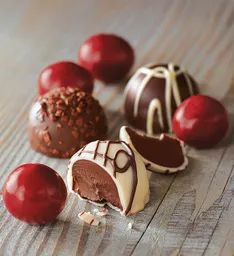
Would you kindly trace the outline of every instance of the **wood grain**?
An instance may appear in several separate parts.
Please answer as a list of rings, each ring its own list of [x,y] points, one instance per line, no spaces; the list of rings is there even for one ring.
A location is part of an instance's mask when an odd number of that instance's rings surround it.
[[[232,82],[234,62],[234,4],[233,0],[208,0],[188,1],[180,0],[112,1],[33,0],[10,1],[2,0],[0,4],[0,126],[0,186],[2,186],[7,175],[16,166],[24,162],[42,162],[55,169],[65,178],[68,160],[52,159],[32,151],[29,146],[25,132],[28,110],[36,95],[36,83],[38,72],[46,65],[57,60],[68,59],[76,61],[78,48],[85,38],[96,32],[112,32],[122,35],[130,41],[136,50],[136,61],[134,70],[141,65],[151,62],[165,62],[172,61],[182,65],[194,75],[201,85],[201,91],[221,99],[225,98],[224,102],[230,113],[231,125],[229,136],[218,146],[211,150],[198,151],[189,148],[190,165],[186,172],[169,176],[153,175],[151,181],[151,200],[144,211],[130,218],[126,218],[111,210],[109,215],[102,219],[100,227],[91,227],[81,222],[78,218],[79,211],[95,209],[90,204],[79,201],[71,194],[65,209],[56,221],[47,226],[30,226],[14,219],[6,211],[0,198],[0,255],[150,255],[234,255],[234,134],[233,130],[234,118],[234,87]],[[94,94],[105,108],[109,123],[109,138],[117,138],[120,125],[125,123],[121,108],[123,90],[126,80],[117,85],[107,86],[100,83],[96,83]],[[127,230],[128,222],[133,223],[133,229]]]

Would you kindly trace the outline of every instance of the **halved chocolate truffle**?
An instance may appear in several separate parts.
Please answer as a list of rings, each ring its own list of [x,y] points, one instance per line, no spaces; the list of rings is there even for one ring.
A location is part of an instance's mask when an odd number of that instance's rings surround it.
[[[178,139],[165,134],[161,134],[159,138],[147,136],[139,133],[128,127],[124,126],[120,128],[120,139],[125,142],[135,151],[139,153],[142,157],[145,164],[147,170],[155,172],[164,173],[174,173],[178,171],[184,170],[188,164],[188,160],[185,152],[184,143]]]
[[[103,139],[106,137],[107,129],[107,121],[103,110],[98,101],[89,94],[74,88],[57,88],[38,98],[38,99],[33,105],[29,114],[28,133],[30,142],[33,149],[49,156],[61,158],[69,158],[79,149],[91,141],[98,139]]]
[[[102,205],[106,204],[126,215],[130,215],[142,210],[149,199],[149,182],[146,169],[140,156],[129,147],[125,142],[119,141],[98,141],[92,142],[85,146],[72,157],[69,165],[67,178],[68,188],[82,199],[87,200],[98,205]]]
[[[137,71],[129,81],[125,90],[125,98],[124,107],[126,119],[128,120],[129,124],[138,129],[145,131],[150,135],[165,132],[171,132],[171,120],[176,109],[182,102],[184,100],[190,96],[198,92],[197,82],[185,71],[178,66],[171,63],[169,64],[149,65],[138,69]]]

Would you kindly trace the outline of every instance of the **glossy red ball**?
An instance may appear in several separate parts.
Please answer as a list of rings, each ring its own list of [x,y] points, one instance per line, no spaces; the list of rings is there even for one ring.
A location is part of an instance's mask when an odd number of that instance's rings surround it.
[[[17,167],[8,177],[3,188],[3,201],[8,211],[15,217],[30,224],[45,224],[50,222],[55,219],[64,207],[67,195],[67,190],[64,182],[60,175],[52,169],[45,165],[36,163],[28,163]]]
[[[38,89],[39,95],[42,95],[54,88],[63,87],[67,87],[78,88],[82,90],[91,94],[93,90],[94,85],[94,81],[92,76],[89,71],[73,62],[67,61],[62,61],[50,65],[44,68],[41,72],[38,79]]]
[[[134,62],[134,53],[133,49],[129,43],[125,40],[117,35],[109,34],[96,34],[87,39],[82,45],[79,50],[78,55],[78,63],[87,69],[92,73],[94,77],[106,83],[116,82],[124,78],[130,70]]]
[[[208,148],[212,147],[221,141],[225,135],[228,129],[229,124],[227,111],[221,103],[215,99],[208,96],[202,95],[195,95],[187,99],[179,106],[174,115],[173,120],[173,130],[177,137],[182,140],[187,144],[196,148]]]

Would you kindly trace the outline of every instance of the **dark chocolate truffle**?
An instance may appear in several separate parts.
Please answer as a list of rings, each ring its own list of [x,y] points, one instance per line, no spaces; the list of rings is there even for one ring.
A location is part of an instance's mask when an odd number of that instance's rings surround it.
[[[52,157],[67,158],[71,157],[74,153],[86,144],[93,140],[105,138],[107,133],[107,121],[103,110],[98,101],[91,96],[91,95],[74,88],[57,88],[38,98],[38,99],[33,105],[30,111],[29,116],[28,133],[30,142],[33,149],[37,151]]]
[[[130,215],[142,210],[149,199],[149,182],[147,172],[141,157],[128,146],[125,142],[119,141],[101,141],[97,140],[88,144],[81,149],[71,158],[68,170],[67,181],[69,190],[77,195],[82,199],[87,200],[95,204],[104,206],[106,204],[121,212],[123,215]]]
[[[128,120],[129,124],[138,129],[145,131],[150,135],[162,132],[171,132],[171,122],[173,114],[182,101],[194,94],[197,94],[198,90],[197,84],[193,78],[185,71],[178,66],[171,63],[167,64],[151,65],[138,69],[137,71],[129,81],[125,90],[125,98],[124,107],[126,119]]]

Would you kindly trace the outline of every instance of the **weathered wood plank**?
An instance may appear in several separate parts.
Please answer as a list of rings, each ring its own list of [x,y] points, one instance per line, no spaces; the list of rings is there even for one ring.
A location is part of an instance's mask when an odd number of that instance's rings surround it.
[[[25,0],[21,1],[1,1],[0,8],[0,67],[0,188],[11,169],[23,162],[39,162],[44,163],[59,171],[61,175],[65,177],[67,161],[48,158],[32,151],[29,146],[25,132],[28,109],[36,94],[36,78],[39,70],[47,64],[60,59],[71,59],[76,60],[77,48],[88,35],[101,31],[115,32],[129,39],[136,50],[136,67],[149,62],[164,62],[173,61],[183,65],[203,84],[202,90],[220,98],[226,94],[233,74],[234,59],[233,54],[233,24],[234,16],[232,0],[166,1],[149,0],[145,1],[71,1],[59,0],[55,2],[51,0]],[[194,254],[201,249],[207,255],[230,255],[233,251],[233,230],[230,223],[233,223],[233,202],[230,198],[232,187],[232,176],[229,177],[233,163],[233,144],[226,148],[222,146],[210,151],[190,151],[191,164],[187,172],[172,176],[153,175],[151,183],[152,199],[144,211],[131,218],[125,218],[112,211],[107,217],[102,219],[102,225],[98,228],[88,226],[80,222],[76,215],[83,209],[93,209],[92,205],[81,202],[70,196],[66,208],[56,222],[44,227],[29,226],[10,217],[0,200],[0,255],[128,255],[133,254],[146,255],[169,254],[167,253],[190,255],[190,249]],[[119,127],[125,122],[121,113],[122,93],[125,82],[120,85],[108,86],[98,83],[94,93],[106,110],[109,122],[109,138],[117,138]],[[209,225],[205,234],[209,239],[204,241],[199,239],[200,225]],[[127,231],[127,224],[133,221],[133,229]],[[157,250],[162,244],[162,250]],[[207,220],[207,216],[213,217]]]

